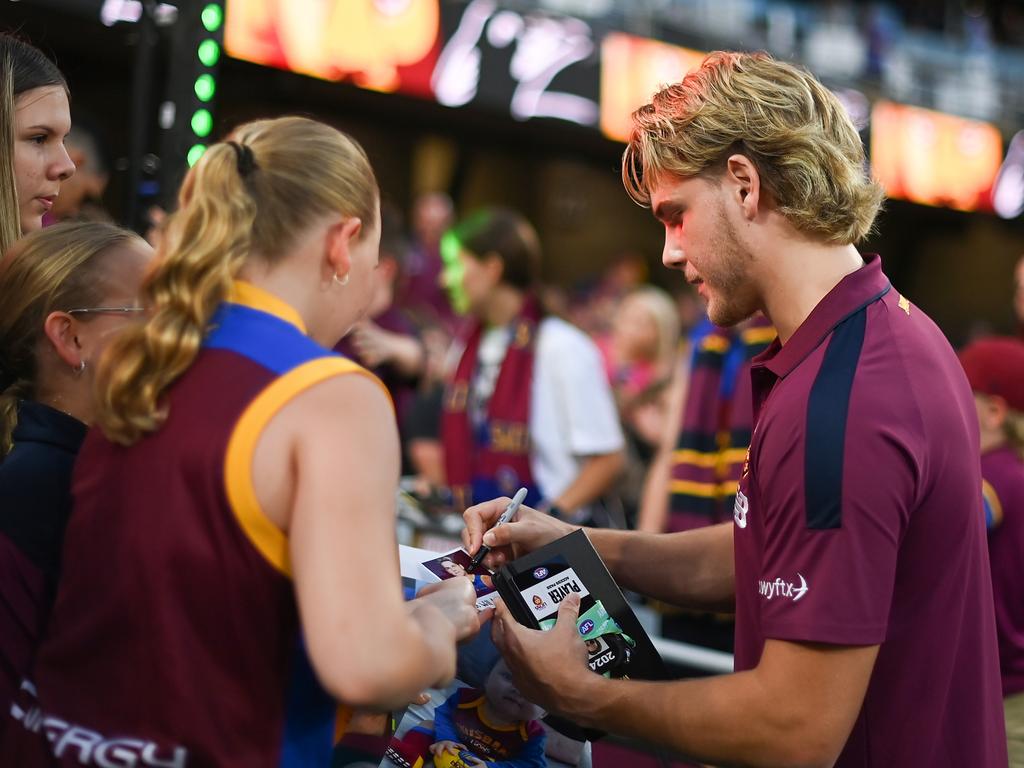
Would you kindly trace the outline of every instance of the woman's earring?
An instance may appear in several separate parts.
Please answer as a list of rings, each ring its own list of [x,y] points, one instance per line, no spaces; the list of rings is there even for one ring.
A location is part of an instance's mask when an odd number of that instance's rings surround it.
[[[82,358],[78,366],[74,367],[73,371],[74,370],[76,374],[81,375],[85,370],[87,365],[86,361]]]
[[[335,284],[343,286],[347,285],[349,282],[350,276],[348,272],[341,278],[335,273],[332,279]]]

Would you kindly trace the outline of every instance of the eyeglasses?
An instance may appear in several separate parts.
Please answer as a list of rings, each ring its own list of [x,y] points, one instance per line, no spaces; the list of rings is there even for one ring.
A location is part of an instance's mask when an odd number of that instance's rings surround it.
[[[67,310],[66,314],[74,315],[77,314],[132,314],[147,311],[142,307],[96,307],[94,308],[80,308]]]

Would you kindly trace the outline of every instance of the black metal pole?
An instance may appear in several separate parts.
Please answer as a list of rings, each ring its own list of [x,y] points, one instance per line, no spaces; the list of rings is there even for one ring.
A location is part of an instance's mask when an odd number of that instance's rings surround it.
[[[142,220],[144,212],[140,210],[140,189],[143,177],[143,160],[147,151],[149,128],[152,117],[151,112],[155,50],[159,41],[156,18],[157,0],[142,0],[142,14],[138,22],[131,106],[128,179],[125,220],[127,225],[141,233],[147,228],[147,223]]]

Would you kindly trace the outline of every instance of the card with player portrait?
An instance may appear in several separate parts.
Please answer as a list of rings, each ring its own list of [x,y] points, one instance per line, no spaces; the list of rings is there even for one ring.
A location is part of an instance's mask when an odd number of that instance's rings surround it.
[[[462,548],[457,548],[422,561],[421,566],[426,572],[426,580],[445,580],[453,578],[471,578],[477,596],[476,605],[478,611],[482,611],[493,606],[498,596],[491,572],[479,568],[473,573],[469,573],[469,567],[472,557]]]

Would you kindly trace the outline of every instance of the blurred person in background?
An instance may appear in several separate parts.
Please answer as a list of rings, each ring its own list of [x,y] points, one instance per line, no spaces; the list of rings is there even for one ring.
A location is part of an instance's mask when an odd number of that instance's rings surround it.
[[[93,381],[102,352],[122,327],[141,318],[137,294],[153,250],[136,234],[104,223],[79,223],[54,226],[30,234],[15,244],[0,264],[0,398],[0,706],[6,711],[28,668],[51,610],[60,572],[60,554],[71,509],[71,476],[73,463],[95,413]]]
[[[20,235],[42,228],[44,215],[51,211],[65,181],[74,174],[75,168],[64,145],[64,140],[71,128],[68,86],[63,75],[53,62],[34,46],[7,33],[0,33],[0,253],[4,253]]]
[[[989,528],[989,555],[992,577],[1010,763],[1013,768],[1024,766],[1024,582],[1021,577],[1024,564],[1024,342],[1011,338],[992,337],[977,340],[961,351],[961,361],[974,394],[980,428],[981,467],[987,524]]]
[[[394,303],[418,328],[425,355],[420,385],[410,402],[402,424],[405,440],[405,449],[411,470],[416,475],[419,495],[434,498],[438,489],[445,485],[443,450],[440,437],[443,393],[447,354],[457,322],[443,284],[443,266],[440,251],[441,236],[453,223],[454,207],[450,197],[442,192],[429,192],[418,196],[414,202],[411,219],[412,241],[408,249]]]
[[[505,208],[484,209],[458,223],[442,240],[446,282],[455,308],[472,319],[453,351],[454,367],[445,393],[442,432],[447,482],[458,510],[477,500],[512,494],[521,486],[527,486],[533,503],[571,519],[589,519],[595,502],[613,486],[623,465],[623,439],[613,399],[596,345],[579,329],[555,316],[546,316],[535,291],[541,256],[536,230],[520,215]]]
[[[578,294],[570,303],[567,316],[571,322],[594,338],[600,338],[611,332],[612,320],[619,304],[628,293],[646,284],[648,279],[648,268],[646,258],[641,254],[630,251],[617,255],[601,274],[596,284]]]
[[[665,231],[664,264],[681,272],[707,300],[710,320],[729,327],[762,311],[779,335],[750,365],[755,427],[730,522],[672,534],[595,530],[586,532],[612,574],[623,587],[690,609],[736,610],[735,673],[697,680],[643,681],[605,678],[591,673],[577,628],[578,595],[564,600],[556,626],[544,633],[518,625],[503,605],[496,612],[493,635],[526,698],[575,722],[666,746],[704,763],[755,766],[894,766],[999,768],[1008,764],[997,643],[982,501],[977,414],[966,376],[947,340],[926,314],[891,286],[877,255],[861,256],[855,246],[870,232],[883,198],[882,188],[865,174],[864,146],[837,96],[803,69],[762,54],[716,52],[633,114],[633,130],[623,158],[623,181],[633,200],[650,207]],[[573,527],[521,506],[518,521],[492,528],[506,501],[500,499],[466,510],[468,552],[487,543],[491,568],[568,533]]]
[[[637,528],[650,533],[679,532],[727,522],[733,514],[737,488],[751,438],[753,419],[750,366],[754,357],[765,350],[776,335],[774,327],[760,314],[731,328],[715,326],[706,316],[694,329],[689,340],[690,357],[679,366],[679,375],[665,412],[667,428],[645,479]],[[663,615],[661,629],[664,637],[730,652],[733,648],[734,627],[732,613],[685,609],[661,603],[654,604]]]
[[[158,261],[141,290],[148,321],[127,330],[110,345],[97,375],[97,424],[79,452],[73,483],[74,509],[65,537],[62,578],[54,611],[23,698],[10,710],[11,765],[78,765],[100,749],[114,750],[122,761],[157,755],[173,764],[275,766],[284,763],[325,766],[350,710],[401,707],[429,687],[446,684],[455,672],[455,643],[479,629],[471,583],[452,579],[422,598],[403,603],[395,536],[394,502],[399,472],[398,438],[389,398],[378,378],[329,349],[363,316],[372,299],[380,233],[378,186],[363,148],[338,130],[303,117],[248,122],[208,150],[185,176],[178,207],[165,226]],[[89,731],[92,741],[58,738],[45,719],[65,735]]]
[[[440,251],[440,241],[443,234],[453,223],[454,209],[450,196],[440,192],[431,192],[418,196],[413,204],[411,229],[413,236],[404,267],[403,278],[396,303],[421,326],[440,325],[451,333],[453,329],[454,316],[441,282],[442,262]]]
[[[646,285],[627,293],[615,311],[610,332],[596,340],[602,355],[606,373],[613,390],[627,441],[627,469],[618,489],[627,519],[631,524],[635,522],[644,477],[655,449],[663,441],[663,433],[668,426],[666,415],[669,386],[678,354],[680,320],[676,304],[666,292],[654,286]]]
[[[766,349],[777,334],[764,315],[758,315],[731,328],[717,327],[707,318],[694,329],[690,339],[692,357],[688,365],[688,379],[684,398],[675,400],[676,407],[668,417],[675,426],[662,445],[659,458],[646,482],[639,529],[651,532],[682,531],[726,521],[731,517],[737,484],[751,437],[752,413],[750,382],[750,363],[755,356]]]
[[[596,340],[602,356],[606,372],[620,408],[628,407],[630,401],[653,384],[670,377],[677,352],[680,328],[680,321],[676,307],[667,293],[656,287],[648,285],[634,289],[625,295],[613,314],[611,331]]]
[[[44,221],[87,220],[111,221],[110,215],[103,206],[103,199],[110,177],[107,155],[96,132],[85,127],[81,120],[76,119],[64,142],[69,156],[76,168],[75,174],[64,182],[60,195],[55,199],[53,207]]]
[[[424,497],[431,496],[443,503],[441,490],[445,485],[444,451],[441,439],[441,423],[448,356],[452,341],[450,334],[443,327],[436,325],[420,329],[420,337],[424,351],[424,364],[419,387],[411,402],[403,425],[406,453],[417,481],[417,493]]]

